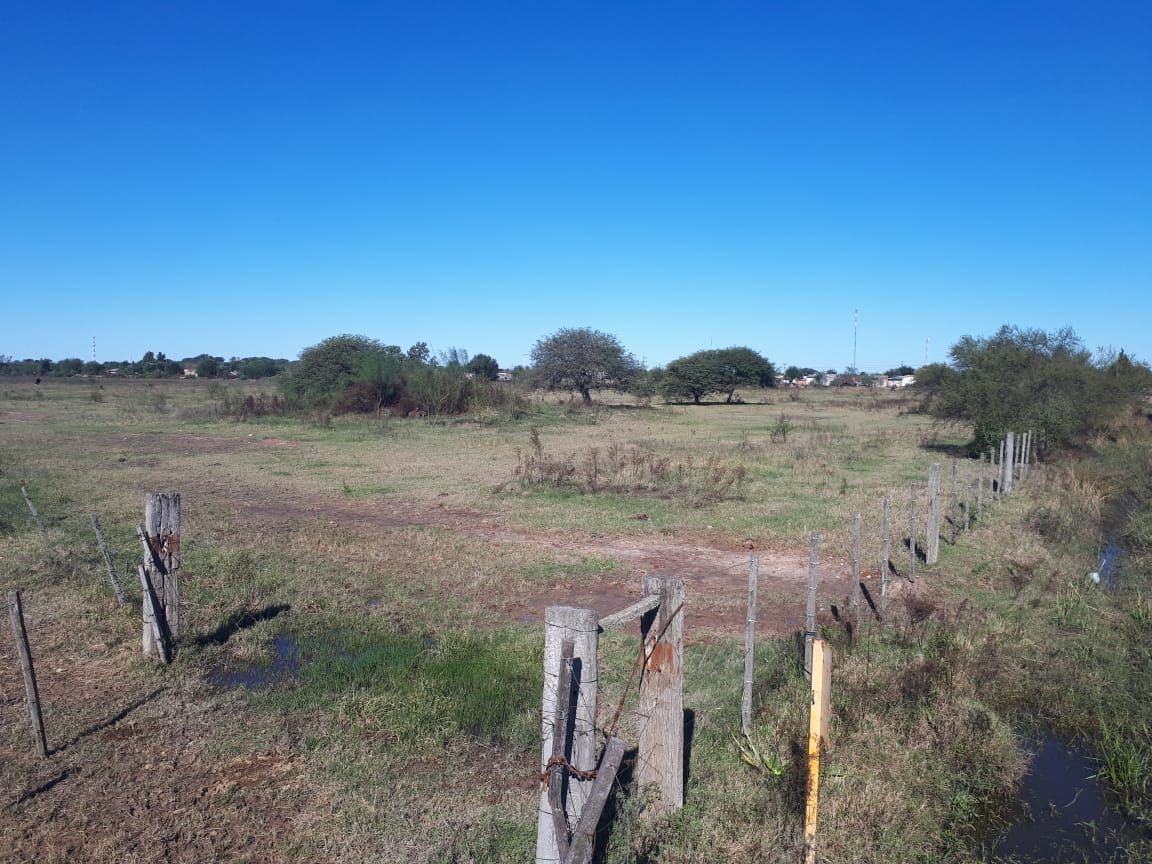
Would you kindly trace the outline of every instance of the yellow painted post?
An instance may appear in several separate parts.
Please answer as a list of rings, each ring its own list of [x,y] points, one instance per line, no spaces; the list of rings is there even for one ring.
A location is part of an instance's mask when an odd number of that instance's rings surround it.
[[[829,747],[831,651],[826,640],[818,639],[813,641],[812,672],[812,700],[809,726],[807,799],[805,821],[805,832],[806,864],[815,864],[816,858],[815,836],[817,823],[821,750]]]

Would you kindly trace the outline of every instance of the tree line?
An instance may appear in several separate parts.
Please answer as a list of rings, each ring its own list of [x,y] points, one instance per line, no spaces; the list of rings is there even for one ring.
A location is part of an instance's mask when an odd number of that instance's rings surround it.
[[[56,361],[46,358],[17,360],[7,355],[0,355],[0,375],[7,376],[49,377],[106,376],[155,379],[185,377],[190,374],[202,378],[233,378],[256,379],[274,377],[288,367],[291,361],[266,357],[226,358],[205,354],[175,360],[167,357],[164,352],[147,351],[140,359],[107,362],[85,361],[79,358],[67,358]]]
[[[671,403],[739,402],[739,388],[772,388],[779,382],[775,364],[746,345],[700,350],[648,370],[612,334],[586,327],[561,329],[534,342],[530,366],[505,374],[494,357],[453,348],[435,355],[423,341],[404,349],[362,335],[336,335],[303,350],[297,362],[261,357],[223,359],[205,354],[173,362],[161,352],[148,352],[139,360],[110,365],[78,360],[16,360],[0,355],[0,375],[50,376],[118,374],[125,377],[159,378],[181,376],[192,370],[200,377],[276,378],[280,390],[292,405],[341,413],[386,412],[400,416],[462,414],[489,407],[504,408],[517,404],[524,387],[573,393],[589,405],[595,391],[614,390],[649,399],[656,395]],[[973,452],[982,452],[1012,430],[1034,429],[1042,446],[1057,449],[1078,446],[1113,428],[1126,417],[1148,414],[1152,375],[1147,364],[1116,351],[1089,352],[1070,328],[1049,332],[1004,325],[991,337],[963,336],[950,350],[950,362],[891,369],[887,375],[915,375],[919,410],[942,421],[971,424]],[[788,366],[782,376],[785,381],[835,373],[848,383],[868,385],[869,376]],[[497,380],[511,377],[515,387]]]

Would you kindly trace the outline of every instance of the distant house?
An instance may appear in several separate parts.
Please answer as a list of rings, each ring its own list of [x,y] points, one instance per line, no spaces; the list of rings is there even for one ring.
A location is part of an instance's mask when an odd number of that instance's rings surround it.
[[[497,372],[497,381],[513,381],[513,376],[512,372],[508,371],[501,370]]]
[[[186,368],[182,370],[182,377],[187,378],[193,378],[198,377],[197,369],[193,368]]]
[[[887,378],[883,381],[883,387],[891,389],[902,388],[915,384],[915,375],[904,375],[902,376],[895,376]]]

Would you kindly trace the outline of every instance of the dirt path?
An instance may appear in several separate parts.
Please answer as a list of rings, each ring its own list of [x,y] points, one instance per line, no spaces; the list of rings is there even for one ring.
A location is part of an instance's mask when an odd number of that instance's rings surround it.
[[[520,620],[542,621],[545,607],[555,604],[594,608],[603,616],[635,601],[639,595],[639,577],[644,574],[678,575],[684,577],[690,600],[686,614],[690,630],[703,635],[728,636],[744,632],[749,558],[754,550],[759,557],[758,633],[782,634],[802,629],[808,572],[808,550],[753,549],[751,544],[729,549],[694,537],[592,536],[564,530],[531,531],[505,526],[497,514],[396,504],[361,504],[333,499],[312,498],[306,506],[282,501],[275,504],[251,502],[242,505],[252,521],[270,523],[330,523],[385,528],[431,527],[497,543],[524,544],[564,552],[608,558],[623,562],[632,572],[627,580],[616,577],[561,580],[545,594],[512,599],[502,598],[499,609]],[[851,582],[848,562],[821,562],[820,594],[823,598],[846,596]]]

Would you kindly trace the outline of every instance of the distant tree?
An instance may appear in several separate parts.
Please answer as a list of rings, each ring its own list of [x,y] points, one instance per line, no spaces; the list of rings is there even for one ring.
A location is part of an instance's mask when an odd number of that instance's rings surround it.
[[[794,365],[790,365],[785,370],[783,374],[784,378],[792,381],[804,378],[810,376],[814,376],[818,374],[818,370],[810,367],[798,367]]]
[[[996,444],[1009,431],[1034,430],[1045,447],[1058,448],[1079,445],[1096,433],[1107,429],[1125,409],[1139,402],[1149,381],[1147,366],[1138,375],[1117,374],[1119,359],[1097,365],[1070,327],[1053,332],[1004,326],[992,338],[963,337],[950,349],[951,369],[931,384],[936,389],[930,411],[939,418],[969,422],[973,425],[973,448],[980,453]],[[917,386],[922,386],[920,374],[928,369],[917,371]]]
[[[78,358],[67,358],[60,361],[57,365],[57,374],[64,376],[72,376],[81,374],[83,370],[83,361]]]
[[[419,363],[427,363],[431,356],[431,352],[426,342],[420,341],[409,348],[406,355],[409,360]]]
[[[476,376],[485,380],[493,381],[497,380],[499,371],[499,364],[495,359],[485,354],[481,353],[472,357],[464,367]]]
[[[467,350],[454,347],[449,348],[440,352],[438,360],[440,365],[451,368],[466,368],[470,360],[469,354]]]
[[[236,366],[236,370],[240,377],[247,379],[258,379],[272,377],[281,372],[281,365],[275,360],[265,357],[254,357],[241,360]]]
[[[744,386],[770,387],[775,385],[775,369],[772,364],[754,350],[744,347],[702,350],[673,361],[665,368],[660,387],[666,398],[673,400],[691,399],[697,405],[708,393],[724,393],[727,402],[732,403],[737,387]]]
[[[141,363],[147,364],[151,364],[155,362],[156,358],[154,352],[150,351],[146,351],[142,358]]]
[[[901,377],[908,375],[914,375],[916,370],[912,367],[907,365],[903,365],[887,370],[884,374],[890,378]]]
[[[586,404],[591,403],[591,390],[598,389],[628,390],[642,368],[632,354],[628,353],[614,335],[588,328],[564,328],[551,335],[538,340],[530,353],[534,369],[533,376],[537,385],[549,390],[568,390],[578,392]]]
[[[207,356],[199,360],[195,367],[198,377],[203,378],[215,378],[220,377],[223,370],[223,362],[222,358]]]
[[[88,361],[83,364],[83,374],[90,376],[95,376],[102,375],[105,369],[104,364],[94,361]]]
[[[394,352],[387,351],[377,340],[358,335],[341,335],[328,338],[303,350],[297,363],[281,380],[280,387],[287,395],[315,403],[333,399],[360,377],[365,364],[373,357],[395,357]]]

